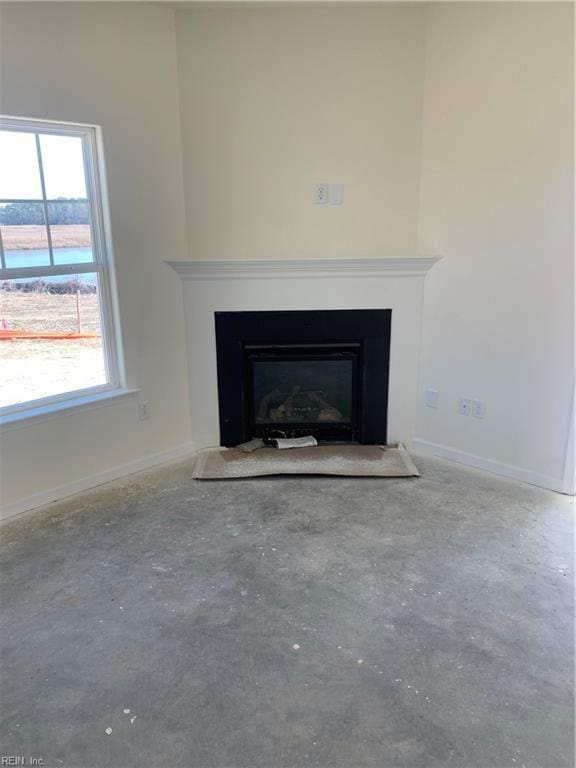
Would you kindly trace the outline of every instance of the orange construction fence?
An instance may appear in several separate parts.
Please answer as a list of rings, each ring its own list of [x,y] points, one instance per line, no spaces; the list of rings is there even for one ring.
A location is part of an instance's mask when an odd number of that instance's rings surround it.
[[[96,333],[74,332],[44,331],[32,331],[5,329],[0,329],[0,340],[16,340],[20,339],[24,340],[39,339],[51,340],[64,339],[81,339],[100,338],[100,334]]]

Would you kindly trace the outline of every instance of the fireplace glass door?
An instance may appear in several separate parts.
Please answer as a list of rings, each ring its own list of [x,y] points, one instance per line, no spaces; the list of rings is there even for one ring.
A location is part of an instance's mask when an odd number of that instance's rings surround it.
[[[311,434],[322,439],[355,439],[358,409],[358,369],[359,345],[316,345],[308,347],[286,345],[270,347],[246,346],[246,367],[248,378],[246,383],[247,403],[247,414],[253,436],[294,436]]]

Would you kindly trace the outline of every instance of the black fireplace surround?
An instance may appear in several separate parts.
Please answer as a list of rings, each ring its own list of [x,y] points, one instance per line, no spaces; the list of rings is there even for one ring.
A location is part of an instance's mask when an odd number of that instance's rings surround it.
[[[329,310],[215,312],[220,430],[222,446],[235,446],[254,437],[292,437],[313,435],[320,441],[341,441],[368,444],[386,444],[387,420],[391,310]]]

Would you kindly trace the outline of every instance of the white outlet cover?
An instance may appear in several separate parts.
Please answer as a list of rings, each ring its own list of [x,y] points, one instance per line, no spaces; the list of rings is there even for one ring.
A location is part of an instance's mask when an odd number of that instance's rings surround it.
[[[470,414],[471,410],[471,398],[460,397],[458,408],[460,415],[464,415],[466,416]]]
[[[438,390],[431,389],[427,389],[425,393],[425,403],[427,407],[434,408],[438,408],[439,400],[439,394]]]

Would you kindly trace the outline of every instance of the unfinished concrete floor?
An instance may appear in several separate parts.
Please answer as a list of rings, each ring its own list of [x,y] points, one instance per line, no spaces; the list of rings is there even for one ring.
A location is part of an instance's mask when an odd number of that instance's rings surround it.
[[[199,768],[429,768],[436,765],[463,768],[557,768],[573,765],[573,525],[570,499],[440,461],[418,458],[422,479],[271,478],[216,482],[191,480],[190,464],[181,463],[128,478],[13,521],[2,528],[3,582],[2,754],[41,758],[47,768],[124,768],[152,766]]]

